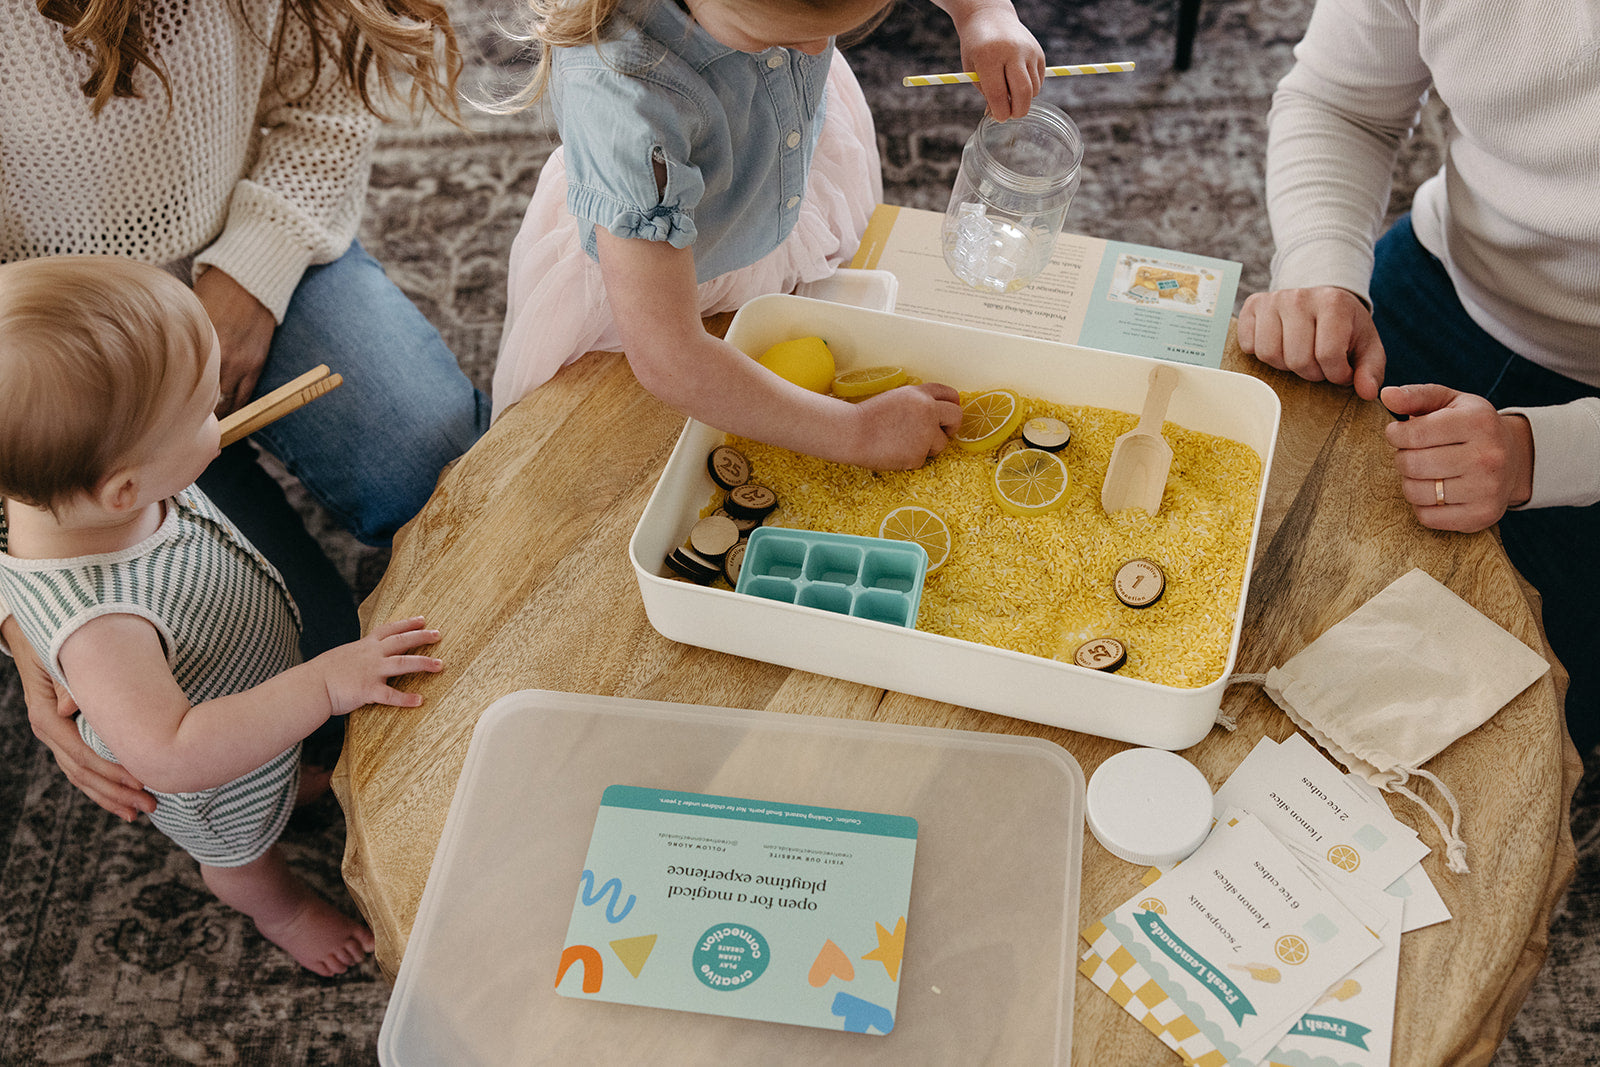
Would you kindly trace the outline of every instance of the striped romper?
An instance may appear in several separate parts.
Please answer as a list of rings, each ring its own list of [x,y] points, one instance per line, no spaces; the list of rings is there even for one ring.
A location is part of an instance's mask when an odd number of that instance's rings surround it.
[[[65,685],[57,657],[67,637],[86,622],[104,614],[131,614],[147,619],[158,630],[174,678],[193,704],[248,689],[298,663],[299,615],[278,573],[195,486],[167,501],[166,516],[157,531],[138,545],[115,553],[56,560],[21,560],[7,554],[7,527],[0,513],[0,595],[59,684]],[[216,867],[242,866],[263,855],[279,836],[291,812],[298,783],[299,743],[258,769],[221,786],[189,793],[153,793],[159,803],[150,821],[201,864]],[[77,724],[84,739],[101,757],[116,759],[80,713]]]

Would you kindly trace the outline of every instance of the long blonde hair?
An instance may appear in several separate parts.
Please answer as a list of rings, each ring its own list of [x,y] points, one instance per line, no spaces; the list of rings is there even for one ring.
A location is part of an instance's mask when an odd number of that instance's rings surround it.
[[[397,99],[397,81],[409,79],[408,107],[427,106],[459,124],[457,85],[463,63],[456,36],[443,0],[282,0],[283,12],[272,45],[275,78],[285,28],[292,17],[310,32],[313,69],[319,71],[324,53],[337,55],[340,78],[358,91],[365,106],[377,116],[388,117],[372,100],[367,77],[375,70],[384,96]],[[157,75],[170,102],[172,88],[166,71],[147,36],[141,12],[147,0],[35,0],[40,13],[63,26],[66,44],[90,57],[91,71],[81,88],[97,115],[112,98],[140,96],[132,81],[134,71],[142,65]],[[297,96],[303,97],[316,85],[312,79]]]

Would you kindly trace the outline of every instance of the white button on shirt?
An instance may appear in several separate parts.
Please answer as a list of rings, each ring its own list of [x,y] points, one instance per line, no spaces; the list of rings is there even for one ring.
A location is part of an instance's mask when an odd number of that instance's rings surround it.
[[[801,134],[797,131],[791,131],[788,135],[785,142],[790,149],[798,147],[801,142]]]
[[[785,59],[781,52],[769,56],[766,62],[768,67],[774,69],[778,68],[784,65]]]
[[[785,202],[785,208],[792,209],[798,205],[800,201],[800,197],[796,196],[792,196]]]

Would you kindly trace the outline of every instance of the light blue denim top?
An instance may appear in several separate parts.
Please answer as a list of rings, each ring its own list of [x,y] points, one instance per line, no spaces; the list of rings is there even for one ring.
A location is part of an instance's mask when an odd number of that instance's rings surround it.
[[[815,57],[782,47],[747,54],[718,43],[671,0],[623,0],[608,27],[615,37],[598,45],[552,49],[551,96],[568,172],[567,208],[578,221],[585,252],[597,259],[594,226],[603,226],[616,236],[668,241],[675,249],[693,245],[698,283],[756,262],[785,240],[796,222],[823,114],[823,94],[834,45]],[[658,196],[652,158],[663,159],[666,169],[666,191]]]

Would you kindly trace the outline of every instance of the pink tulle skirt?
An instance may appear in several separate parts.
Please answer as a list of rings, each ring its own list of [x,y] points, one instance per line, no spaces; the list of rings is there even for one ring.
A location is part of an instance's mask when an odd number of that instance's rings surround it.
[[[562,149],[558,146],[544,167],[510,254],[507,313],[491,392],[495,416],[589,351],[618,351],[621,344],[604,288],[599,265],[582,250],[576,222],[566,209],[567,183]],[[841,54],[835,54],[829,69],[825,116],[798,221],[786,241],[758,262],[707,281],[697,288],[701,316],[734,310],[758,295],[792,291],[797,285],[825,277],[853,257],[874,207],[882,198],[881,170],[872,118],[859,84]]]

